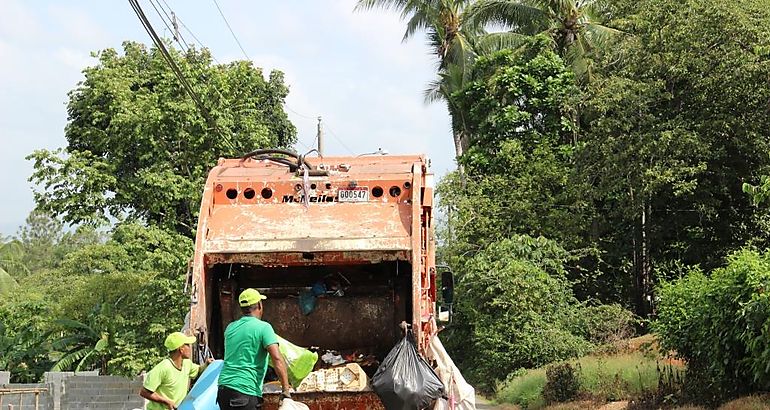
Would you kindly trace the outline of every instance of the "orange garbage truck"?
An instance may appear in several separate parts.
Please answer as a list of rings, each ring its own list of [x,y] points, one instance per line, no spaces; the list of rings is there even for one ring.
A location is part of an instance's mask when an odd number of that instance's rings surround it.
[[[255,288],[267,296],[263,319],[271,323],[277,334],[298,346],[312,347],[331,364],[355,363],[371,378],[378,364],[403,337],[403,322],[413,331],[419,353],[432,363],[430,343],[437,330],[438,315],[448,308],[440,301],[442,294],[451,302],[451,273],[436,271],[433,217],[433,179],[426,157],[419,155],[371,155],[344,157],[304,157],[282,149],[256,150],[236,159],[221,159],[210,172],[204,188],[190,277],[191,293],[190,329],[198,336],[199,348],[211,352],[216,359],[224,356],[224,328],[241,316],[236,297],[245,288]],[[350,390],[318,387],[292,395],[312,409],[384,409],[377,395],[367,387]],[[279,395],[265,390],[266,409],[277,409]],[[327,363],[319,359],[318,367]],[[443,292],[437,287],[444,282]]]

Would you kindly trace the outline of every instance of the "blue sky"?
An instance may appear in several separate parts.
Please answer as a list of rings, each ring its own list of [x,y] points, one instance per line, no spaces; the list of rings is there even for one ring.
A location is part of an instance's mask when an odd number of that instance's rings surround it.
[[[287,113],[298,129],[297,151],[305,151],[314,144],[317,116],[323,117],[326,132],[325,153],[345,155],[376,151],[380,146],[392,153],[425,153],[431,158],[434,172],[439,176],[454,167],[449,119],[443,104],[424,105],[422,91],[434,77],[435,63],[421,35],[401,44],[404,24],[395,13],[378,10],[353,13],[354,0],[288,0],[276,1],[218,0],[242,46],[255,65],[265,70],[278,69],[284,72],[291,91],[287,99]],[[82,79],[82,68],[95,64],[90,52],[107,48],[118,48],[125,39],[151,43],[126,0],[86,1],[0,0],[0,97],[0,183],[5,194],[0,202],[0,235],[14,234],[34,205],[32,188],[28,180],[33,165],[23,158],[36,149],[54,149],[65,146],[63,131],[66,122],[67,93]],[[177,16],[213,54],[221,62],[245,59],[212,0],[165,0]],[[148,0],[139,0],[158,33],[170,36]],[[186,30],[181,33],[190,44],[195,42]]]

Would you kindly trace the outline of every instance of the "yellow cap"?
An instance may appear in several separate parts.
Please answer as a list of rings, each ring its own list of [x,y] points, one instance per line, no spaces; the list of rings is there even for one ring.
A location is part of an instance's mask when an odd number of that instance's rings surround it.
[[[267,297],[261,294],[256,290],[252,288],[246,288],[239,296],[239,305],[242,307],[246,307],[251,306],[263,300],[267,299]]]
[[[188,336],[180,332],[174,332],[168,336],[165,340],[164,344],[166,348],[170,351],[176,350],[183,345],[188,344],[192,344],[196,342],[196,338],[193,336]]]

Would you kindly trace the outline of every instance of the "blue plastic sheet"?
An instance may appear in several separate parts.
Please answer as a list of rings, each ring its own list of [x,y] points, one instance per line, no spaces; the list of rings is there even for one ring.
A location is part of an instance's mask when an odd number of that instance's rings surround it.
[[[178,410],[219,410],[219,406],[216,402],[218,386],[218,378],[223,366],[223,360],[216,360],[207,366],[204,372],[198,379],[186,397],[178,407]]]

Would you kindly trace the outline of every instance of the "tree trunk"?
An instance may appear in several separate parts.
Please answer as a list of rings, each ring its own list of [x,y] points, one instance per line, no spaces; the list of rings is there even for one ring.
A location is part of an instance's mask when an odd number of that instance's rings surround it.
[[[465,151],[466,153],[468,143],[465,134],[462,130],[453,130],[453,137],[456,153],[456,158],[457,166],[461,176],[464,176],[465,174],[463,165],[458,161]]]
[[[640,238],[638,246],[636,240],[636,235],[634,235],[633,245],[634,251],[634,263],[636,275],[637,313],[642,317],[648,317],[652,312],[652,281],[649,230],[650,223],[649,218],[650,209],[647,201],[643,201],[640,219],[640,230],[639,234]]]

